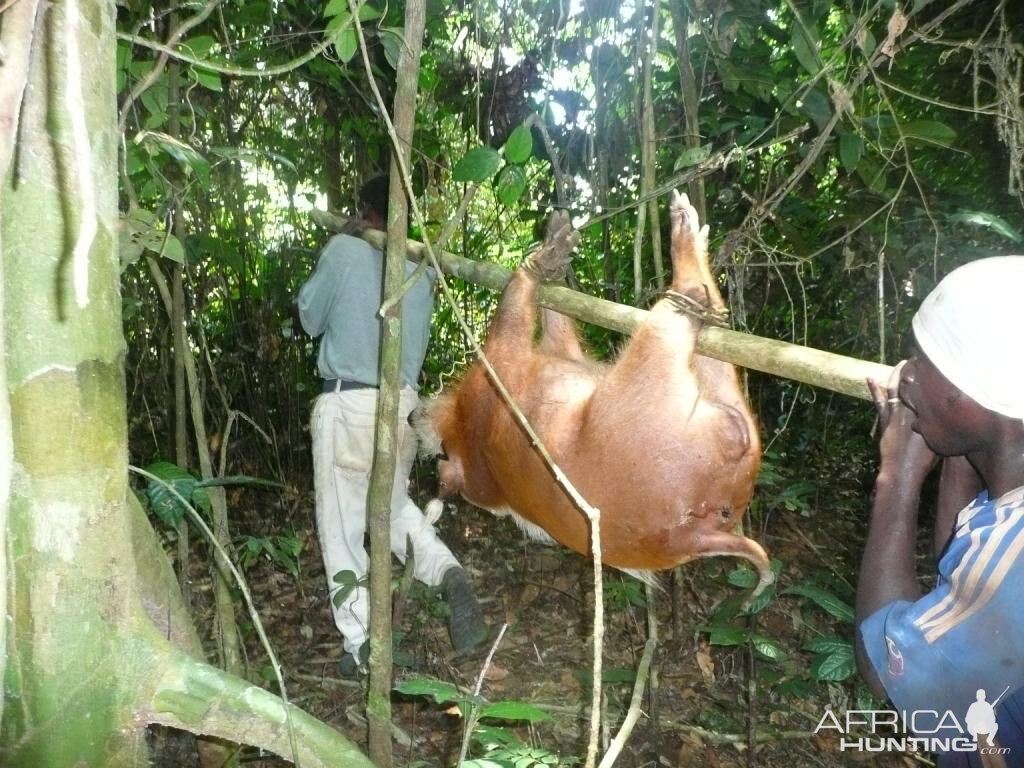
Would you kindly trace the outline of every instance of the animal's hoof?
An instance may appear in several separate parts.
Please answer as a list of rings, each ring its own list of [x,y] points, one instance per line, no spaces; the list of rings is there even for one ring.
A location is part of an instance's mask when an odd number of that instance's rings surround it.
[[[696,244],[706,246],[708,240],[709,228],[706,224],[701,228],[698,213],[685,193],[674,190],[670,210],[671,227],[673,239],[682,241],[691,240]]]
[[[573,229],[568,211],[554,211],[550,217],[543,245],[533,254],[531,262],[533,271],[545,281],[558,281],[564,278],[572,253],[578,241],[579,233]]]

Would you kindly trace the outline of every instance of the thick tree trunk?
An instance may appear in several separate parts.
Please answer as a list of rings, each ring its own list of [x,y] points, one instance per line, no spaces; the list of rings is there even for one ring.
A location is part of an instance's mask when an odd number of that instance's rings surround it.
[[[872,399],[866,383],[868,378],[886,382],[893,368],[889,366],[840,355],[804,346],[707,325],[698,338],[697,349],[700,354],[752,369],[866,400]],[[588,323],[625,333],[632,333],[648,315],[646,311],[583,294],[561,286],[547,285],[540,289],[540,304]],[[476,261],[445,252],[437,253],[442,271],[474,284],[500,292],[512,274],[495,263]],[[332,231],[339,231],[345,220],[323,211],[313,210],[311,215],[315,222]],[[383,232],[368,229],[361,236],[380,249],[387,238]],[[423,243],[409,240],[407,257],[416,260],[426,257]]]
[[[19,129],[22,100],[28,77],[38,0],[26,0],[6,10],[0,30],[0,50],[4,51],[5,58],[0,68],[0,186],[18,175],[10,173]],[[8,387],[7,363],[9,351],[2,319],[5,313],[4,262],[4,225],[3,186],[0,187],[0,616],[7,616],[8,572],[6,532],[12,494],[14,458],[14,443]],[[4,679],[7,660],[7,621],[0,622],[0,680]],[[3,718],[5,698],[3,687],[0,685],[0,722]]]
[[[116,236],[116,107],[114,98],[115,4],[98,0],[68,1],[49,7],[33,41],[18,143],[23,172],[15,186],[5,151],[0,162],[0,318],[7,383],[0,392],[0,416],[9,408],[11,430],[0,418],[0,438],[10,435],[10,482],[0,503],[9,510],[2,552],[11,555],[6,570],[6,692],[9,698],[0,727],[0,765],[13,768],[148,766],[145,726],[156,721],[289,754],[294,741],[304,765],[370,767],[369,762],[343,737],[268,693],[181,653],[202,654],[168,561],[127,482],[127,429]],[[3,39],[8,55],[0,71],[0,96],[22,68],[23,45],[6,45],[24,8],[31,32],[34,2],[21,0],[3,17]],[[0,149],[13,145],[12,121],[0,120]],[[0,98],[0,118],[10,103]]]

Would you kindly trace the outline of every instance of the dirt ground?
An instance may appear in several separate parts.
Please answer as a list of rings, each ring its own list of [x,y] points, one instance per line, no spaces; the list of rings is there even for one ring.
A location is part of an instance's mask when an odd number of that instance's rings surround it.
[[[870,757],[840,750],[837,736],[813,733],[827,708],[841,715],[865,694],[855,675],[842,682],[816,682],[811,671],[814,655],[802,648],[815,637],[852,637],[852,624],[835,618],[802,596],[780,594],[808,580],[825,585],[850,605],[863,534],[866,493],[845,491],[845,499],[817,498],[811,509],[761,508],[754,521],[755,535],[782,565],[775,596],[755,618],[736,617],[730,625],[766,638],[782,651],[774,661],[757,654],[751,645],[710,645],[706,628],[727,605],[736,605],[744,592],[727,581],[738,562],[720,559],[699,562],[662,575],[663,590],[655,598],[659,640],[640,719],[617,765],[626,768],[690,768],[928,765],[924,758]],[[488,701],[528,702],[546,711],[551,718],[534,724],[493,722],[536,751],[535,760],[560,758],[554,765],[581,765],[587,738],[591,664],[592,574],[590,562],[565,549],[528,544],[514,524],[461,504],[443,517],[438,530],[474,579],[486,618],[495,633],[508,624],[483,683],[482,694]],[[362,683],[339,678],[340,638],[332,621],[316,537],[311,493],[300,493],[288,514],[301,542],[299,578],[265,557],[248,569],[248,579],[263,623],[286,671],[291,700],[365,747]],[[483,665],[484,653],[465,659],[453,658],[446,630],[446,609],[439,592],[416,585],[409,594],[396,647],[395,682],[423,676],[471,690]],[[630,701],[633,678],[645,643],[647,615],[640,583],[606,568],[605,703],[607,726],[603,739],[612,737]],[[457,711],[427,698],[393,696],[396,765],[409,768],[453,766],[459,754],[464,724]],[[251,679],[269,681],[266,657],[250,626],[242,624]],[[193,568],[198,607],[211,588],[203,565]],[[244,763],[263,766],[284,765],[284,761],[251,750],[242,755]],[[199,626],[210,626],[208,608],[199,607]]]

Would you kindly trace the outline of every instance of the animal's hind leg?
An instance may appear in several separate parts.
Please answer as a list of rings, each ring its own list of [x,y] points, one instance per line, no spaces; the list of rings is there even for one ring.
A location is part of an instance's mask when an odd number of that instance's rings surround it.
[[[726,305],[708,263],[708,225],[700,226],[697,213],[685,194],[673,192],[670,214],[671,222],[673,276],[672,289],[712,311],[725,312]],[[735,367],[730,364],[695,354],[693,366],[701,393],[707,399],[746,413],[746,406]]]
[[[685,295],[705,306],[719,310],[724,309],[725,304],[708,264],[708,225],[701,226],[696,209],[691,205],[687,196],[674,190],[670,210],[671,232],[671,253],[673,268],[672,290]]]

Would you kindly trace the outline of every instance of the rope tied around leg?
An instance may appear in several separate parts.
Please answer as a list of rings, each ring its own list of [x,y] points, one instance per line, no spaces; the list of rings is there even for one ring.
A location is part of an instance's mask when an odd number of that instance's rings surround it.
[[[710,306],[710,297],[705,286],[706,301],[702,302],[688,295],[670,289],[665,292],[664,296],[672,305],[675,310],[694,318],[702,323],[719,327],[729,327],[728,318],[729,314],[727,308],[714,308]]]

